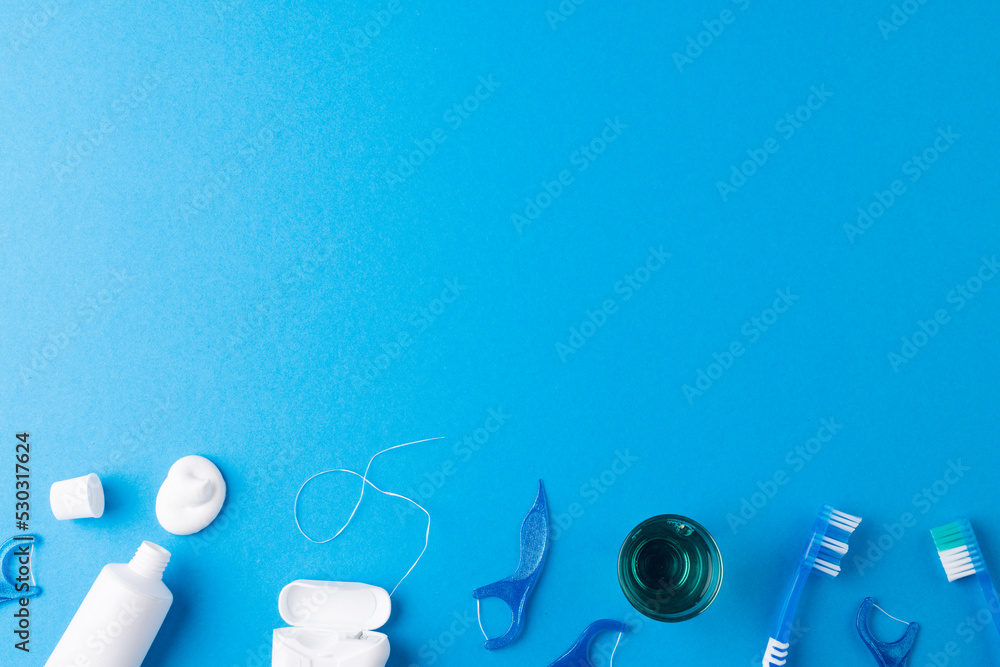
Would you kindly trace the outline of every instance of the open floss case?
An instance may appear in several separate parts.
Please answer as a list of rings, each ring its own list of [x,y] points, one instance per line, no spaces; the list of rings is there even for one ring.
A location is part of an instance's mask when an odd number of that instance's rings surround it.
[[[279,611],[282,619],[292,627],[275,629],[273,634],[272,667],[384,667],[390,654],[390,647],[387,635],[375,631],[387,621],[391,612],[391,598],[383,588],[360,583],[299,580],[284,586],[279,597]]]

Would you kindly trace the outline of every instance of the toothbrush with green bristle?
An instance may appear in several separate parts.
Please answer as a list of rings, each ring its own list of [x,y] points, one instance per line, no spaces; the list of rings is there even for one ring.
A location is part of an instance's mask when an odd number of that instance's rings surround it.
[[[984,560],[983,554],[970,522],[965,517],[930,531],[949,582],[971,575],[976,574],[998,631],[1000,634],[1000,600]]]

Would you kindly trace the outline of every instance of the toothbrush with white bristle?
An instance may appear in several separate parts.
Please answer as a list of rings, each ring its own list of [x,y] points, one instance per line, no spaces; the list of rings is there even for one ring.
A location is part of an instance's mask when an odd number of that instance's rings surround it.
[[[983,554],[971,524],[965,517],[954,522],[931,530],[935,545],[949,582],[975,574],[979,582],[998,631],[1000,633],[1000,600],[984,560]]]
[[[863,519],[836,510],[826,504],[822,509],[814,524],[812,537],[800,562],[773,634],[769,641],[762,663],[763,667],[779,667],[786,664],[792,626],[797,606],[807,580],[813,571],[832,577],[837,577],[841,572],[840,561],[849,550],[848,539]]]

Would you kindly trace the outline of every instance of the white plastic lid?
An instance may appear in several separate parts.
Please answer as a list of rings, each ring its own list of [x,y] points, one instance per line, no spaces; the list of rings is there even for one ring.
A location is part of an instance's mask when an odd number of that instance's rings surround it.
[[[92,473],[81,477],[55,482],[50,486],[50,503],[54,516],[59,520],[65,520],[85,518],[98,518],[102,516],[105,508],[105,498],[102,483],[96,474]]]
[[[297,580],[284,587],[280,594],[278,604],[281,618],[291,626],[300,627],[339,629],[348,629],[361,631],[374,630],[385,624],[391,613],[391,599],[388,593],[380,587],[359,583],[304,580]]]

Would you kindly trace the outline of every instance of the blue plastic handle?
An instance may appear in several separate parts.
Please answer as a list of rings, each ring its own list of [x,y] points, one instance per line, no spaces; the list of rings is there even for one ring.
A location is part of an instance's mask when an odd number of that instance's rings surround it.
[[[23,555],[19,551],[27,549],[29,559],[37,539],[34,535],[25,534],[10,538],[0,548],[0,604],[16,599],[37,597],[43,591],[37,586],[30,586],[27,591],[18,590],[18,583],[9,574],[7,561],[15,556]]]
[[[579,637],[576,642],[565,654],[555,661],[548,667],[594,667],[589,657],[591,645],[598,635],[604,632],[611,631],[622,633],[627,632],[627,626],[618,620],[602,619],[590,624]]]
[[[856,621],[857,630],[862,640],[873,654],[881,667],[903,667],[914,645],[919,628],[919,623],[909,623],[906,631],[901,639],[892,643],[883,642],[873,636],[869,626],[869,619],[874,605],[874,598],[869,597],[864,600],[859,610]]]
[[[522,631],[526,604],[538,581],[547,554],[549,543],[549,522],[547,500],[543,483],[540,479],[538,492],[535,502],[523,521],[520,536],[520,559],[518,567],[514,574],[504,579],[477,589],[473,593],[473,597],[478,600],[489,597],[495,597],[505,602],[512,610],[512,622],[507,632],[500,637],[489,639],[485,644],[485,649],[494,650],[507,646],[516,640]]]
[[[988,569],[983,565],[977,568],[976,574],[987,602],[987,606],[991,613],[998,632],[1000,634],[1000,600]]]

